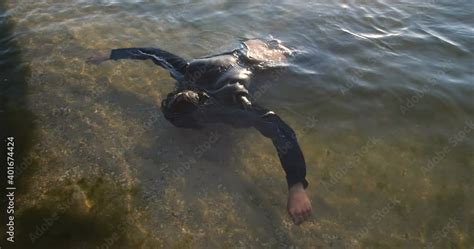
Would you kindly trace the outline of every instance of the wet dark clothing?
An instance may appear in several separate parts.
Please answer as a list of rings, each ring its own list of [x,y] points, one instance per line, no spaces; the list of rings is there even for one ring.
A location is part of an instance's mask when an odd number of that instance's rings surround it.
[[[199,106],[191,111],[164,116],[177,127],[188,128],[200,128],[212,123],[224,123],[236,127],[254,127],[264,136],[271,139],[276,149],[285,174],[289,188],[300,181],[306,189],[308,183],[305,178],[306,174],[306,167],[304,157],[299,146],[294,131],[276,114],[253,103],[250,108],[245,108],[236,103],[236,99],[241,95],[251,99],[247,90],[256,64],[244,56],[241,50],[235,50],[231,52],[193,60],[189,62],[180,57],[157,48],[126,48],[122,49],[113,49],[110,56],[112,60],[125,59],[136,59],[143,60],[150,59],[156,64],[168,70],[171,76],[178,81],[178,89],[173,94],[186,90],[200,90]]]

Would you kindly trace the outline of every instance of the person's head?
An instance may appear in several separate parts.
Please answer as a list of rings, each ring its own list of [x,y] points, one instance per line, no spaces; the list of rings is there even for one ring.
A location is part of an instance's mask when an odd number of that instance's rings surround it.
[[[161,105],[161,109],[166,119],[167,119],[176,126],[186,128],[195,128],[199,126],[196,121],[190,113],[194,111],[198,108],[200,100],[200,96],[198,92],[193,90],[183,90],[185,91],[174,92],[170,93],[165,100],[163,100]]]
[[[184,90],[186,91],[177,92],[168,94],[168,95],[165,101],[165,104],[169,110],[170,111],[174,113],[188,113],[194,111],[197,107],[199,103],[199,94],[194,91],[190,90]]]

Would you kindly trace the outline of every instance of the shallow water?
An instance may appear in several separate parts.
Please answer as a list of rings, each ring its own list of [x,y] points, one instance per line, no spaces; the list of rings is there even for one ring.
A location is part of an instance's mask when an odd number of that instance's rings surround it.
[[[18,179],[16,248],[473,248],[474,200],[473,194],[474,158],[474,84],[473,80],[474,3],[470,1],[286,1],[206,1],[202,2],[144,1],[17,1],[9,0],[2,18],[4,27],[8,18],[12,25],[2,31],[2,64],[10,65],[2,91],[10,96],[4,111],[8,116],[9,131],[20,137],[23,162],[17,170]],[[160,101],[175,87],[167,72],[149,62],[137,61],[107,62],[99,66],[87,65],[84,60],[95,52],[120,47],[157,46],[189,59],[231,50],[244,38],[276,38],[297,51],[289,66],[259,77],[256,97],[261,104],[277,113],[295,129],[308,165],[309,194],[314,208],[313,219],[299,227],[292,225],[286,213],[286,183],[273,145],[254,130],[236,129],[221,126],[197,132],[175,128],[163,118],[159,110]]]

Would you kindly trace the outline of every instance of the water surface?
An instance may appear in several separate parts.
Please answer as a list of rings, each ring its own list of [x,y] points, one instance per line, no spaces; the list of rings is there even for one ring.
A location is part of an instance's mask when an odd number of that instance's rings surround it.
[[[15,103],[8,107],[23,106],[25,114],[19,116],[35,124],[21,129],[29,132],[25,169],[18,174],[22,184],[17,201],[17,248],[472,248],[474,225],[473,177],[474,173],[474,85],[473,80],[474,5],[472,1],[254,1],[245,3],[240,1],[52,1],[9,1],[3,16],[15,26],[2,36],[14,39],[16,51],[21,52],[21,61],[1,58],[5,63],[24,70],[21,74],[27,89],[20,93],[25,104]],[[119,47],[157,46],[189,59],[234,49],[242,38],[277,38],[298,52],[287,67],[259,77],[258,102],[276,112],[295,129],[308,165],[309,195],[315,208],[312,220],[298,227],[292,224],[286,213],[286,183],[272,144],[254,130],[234,129],[222,126],[197,132],[175,128],[163,118],[159,110],[160,102],[175,85],[167,72],[149,62],[137,61],[107,62],[99,66],[87,65],[84,60],[93,53]],[[55,220],[45,229],[37,229],[48,220]],[[16,118],[10,126],[26,123]]]

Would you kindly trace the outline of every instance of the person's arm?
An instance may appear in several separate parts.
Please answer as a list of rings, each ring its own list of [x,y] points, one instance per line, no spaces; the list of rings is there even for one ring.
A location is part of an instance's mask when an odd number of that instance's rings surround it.
[[[171,75],[175,78],[182,78],[185,74],[188,62],[182,58],[178,56],[158,48],[121,48],[117,49],[113,49],[108,53],[99,53],[95,55],[88,58],[87,62],[94,64],[99,64],[107,60],[135,59],[136,60],[152,60],[155,64],[160,66],[170,71]]]
[[[286,178],[289,190],[287,209],[295,224],[300,224],[311,216],[311,203],[306,193],[305,189],[308,185],[306,178],[306,166],[305,161],[294,132],[289,126],[274,113],[250,102],[250,106],[240,108],[224,106],[210,98],[193,112],[193,118],[198,124],[215,123],[226,123],[235,127],[249,127],[253,126],[265,136],[271,139],[277,150],[281,163],[286,174]]]
[[[288,212],[295,224],[299,225],[310,217],[312,212],[311,203],[305,191],[308,185],[306,178],[306,166],[305,161],[294,132],[289,126],[274,113],[268,110],[264,115],[261,116],[254,126],[265,136],[271,139],[277,150],[281,163],[286,174],[286,178],[289,190],[289,194],[288,198],[287,207]]]
[[[287,183],[289,188],[298,183],[301,183],[304,188],[307,188],[308,184],[307,180],[305,179],[306,173],[306,167],[305,160],[300,148],[294,131],[278,116],[274,112],[269,112],[264,115],[256,122],[255,127],[257,129],[266,137],[270,138],[275,146],[283,168],[286,174]]]
[[[282,167],[286,174],[286,179],[289,188],[300,182],[305,189],[309,185],[305,178],[306,174],[306,164],[295,134],[291,127],[286,124],[280,117],[273,112],[254,104],[249,101],[248,106],[243,106],[239,108],[235,106],[226,106],[211,98],[204,104],[199,107],[194,114],[196,120],[203,124],[208,123],[215,123],[222,122],[237,127],[254,127],[264,136],[271,139],[277,151]]]
[[[110,52],[98,52],[87,58],[86,62],[90,64],[98,65],[105,61],[109,60],[110,58]]]

